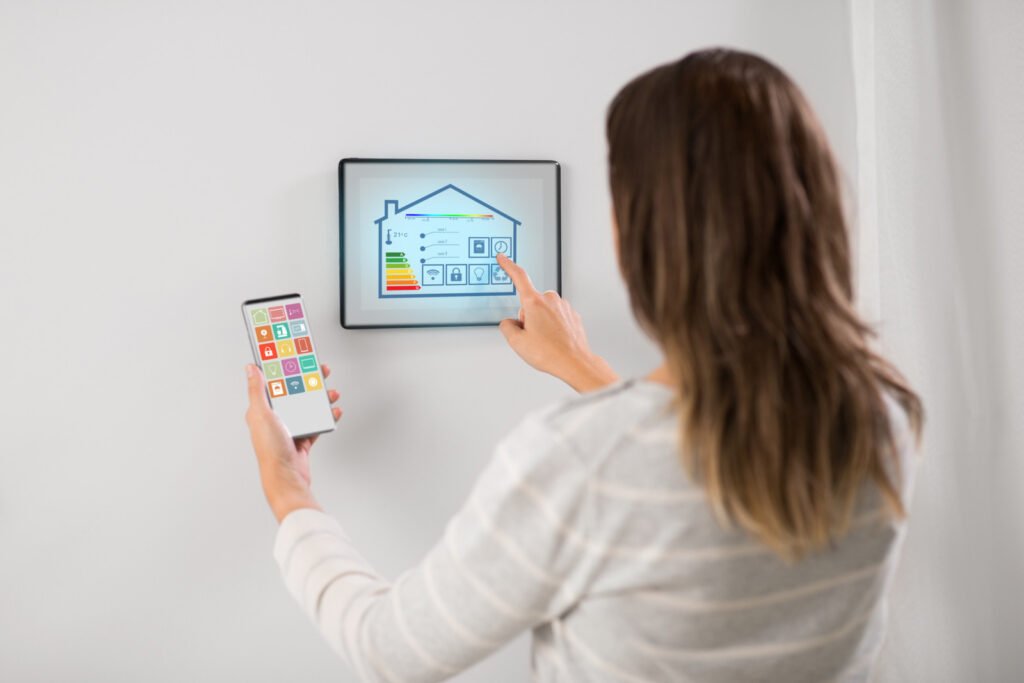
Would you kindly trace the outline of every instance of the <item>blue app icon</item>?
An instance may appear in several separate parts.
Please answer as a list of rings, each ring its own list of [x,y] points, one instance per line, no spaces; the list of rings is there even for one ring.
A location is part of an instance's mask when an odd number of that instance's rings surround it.
[[[305,388],[303,378],[300,376],[295,376],[289,377],[285,380],[288,390],[289,394],[305,393]]]

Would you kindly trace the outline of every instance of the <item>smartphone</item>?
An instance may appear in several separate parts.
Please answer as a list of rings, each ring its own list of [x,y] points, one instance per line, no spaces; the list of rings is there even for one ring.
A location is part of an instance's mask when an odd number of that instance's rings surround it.
[[[273,409],[283,421],[292,436],[296,438],[333,431],[335,424],[303,300],[299,294],[288,294],[279,296],[247,300],[241,306],[254,358],[263,371],[266,391]]]

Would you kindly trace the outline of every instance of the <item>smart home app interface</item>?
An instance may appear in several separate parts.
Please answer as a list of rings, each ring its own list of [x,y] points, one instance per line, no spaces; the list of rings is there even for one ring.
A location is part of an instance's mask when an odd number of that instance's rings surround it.
[[[494,322],[518,312],[515,286],[495,258],[501,253],[524,266],[540,289],[557,289],[558,254],[557,213],[557,167],[554,163],[448,162],[379,162],[355,160],[343,163],[344,257],[346,321],[356,325],[443,324]]]
[[[286,298],[246,304],[243,308],[249,326],[255,354],[258,358],[266,381],[266,389],[274,408],[294,436],[320,432],[333,428],[333,422],[317,356],[315,351],[302,300],[298,298]]]

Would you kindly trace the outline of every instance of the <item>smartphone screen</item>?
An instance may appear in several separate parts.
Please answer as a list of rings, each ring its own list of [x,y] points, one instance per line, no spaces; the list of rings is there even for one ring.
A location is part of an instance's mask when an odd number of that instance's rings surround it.
[[[290,294],[280,296],[244,301],[242,308],[254,357],[264,373],[266,390],[273,408],[294,438],[332,431],[335,425],[305,307],[300,294]]]

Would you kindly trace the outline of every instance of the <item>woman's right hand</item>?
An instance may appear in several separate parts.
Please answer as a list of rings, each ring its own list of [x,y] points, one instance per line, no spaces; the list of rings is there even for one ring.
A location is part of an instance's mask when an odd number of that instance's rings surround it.
[[[504,319],[499,327],[511,347],[523,360],[536,369],[559,378],[581,393],[601,388],[614,382],[619,378],[606,361],[591,351],[578,313],[554,291],[539,292],[533,285],[526,271],[503,254],[498,254],[498,263],[509,276],[517,290],[521,306],[518,319]]]

